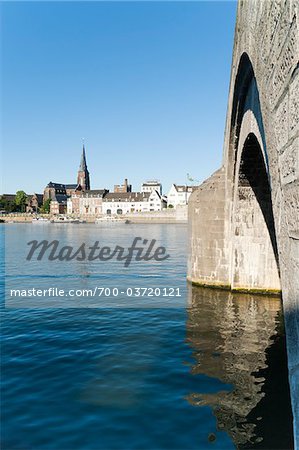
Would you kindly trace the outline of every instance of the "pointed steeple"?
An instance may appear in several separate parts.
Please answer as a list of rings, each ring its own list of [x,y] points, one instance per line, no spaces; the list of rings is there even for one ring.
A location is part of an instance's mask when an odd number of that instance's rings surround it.
[[[83,142],[83,148],[81,158],[79,169],[81,171],[85,171],[87,168],[86,157],[85,150],[85,146]]]
[[[83,143],[83,147],[80,164],[78,172],[77,180],[77,184],[81,186],[82,190],[90,190],[90,181],[89,172],[87,168],[85,149],[84,141]]]

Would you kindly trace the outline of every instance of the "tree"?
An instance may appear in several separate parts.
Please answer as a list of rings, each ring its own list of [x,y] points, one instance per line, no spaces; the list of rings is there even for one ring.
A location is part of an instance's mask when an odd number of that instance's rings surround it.
[[[16,192],[15,203],[18,209],[22,212],[24,212],[26,208],[27,200],[27,196],[25,192],[21,190]]]
[[[0,196],[0,209],[3,210],[7,211],[7,203],[8,203],[6,199],[2,196]]]
[[[171,203],[170,205],[169,203],[168,208],[174,208],[174,207]]]
[[[47,199],[44,203],[40,209],[41,212],[44,213],[49,213],[50,211],[50,207],[51,199]]]
[[[10,201],[5,198],[4,196],[0,196],[0,210],[4,210],[8,213],[12,212],[16,210],[16,206],[14,201]]]
[[[1,209],[5,209],[5,206],[7,202],[6,201],[3,195],[1,196],[0,197],[0,207]]]

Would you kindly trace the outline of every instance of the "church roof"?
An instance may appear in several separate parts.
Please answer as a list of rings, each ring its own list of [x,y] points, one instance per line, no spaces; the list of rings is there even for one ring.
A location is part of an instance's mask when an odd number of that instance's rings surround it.
[[[58,189],[64,189],[65,187],[65,185],[60,183],[55,183],[51,181],[50,181],[46,187]]]
[[[68,199],[67,195],[61,194],[56,194],[54,199],[53,200],[53,201],[57,201],[58,203],[63,204],[67,202],[67,197]]]
[[[77,182],[76,184],[66,184],[64,185],[66,189],[76,189],[78,186]]]

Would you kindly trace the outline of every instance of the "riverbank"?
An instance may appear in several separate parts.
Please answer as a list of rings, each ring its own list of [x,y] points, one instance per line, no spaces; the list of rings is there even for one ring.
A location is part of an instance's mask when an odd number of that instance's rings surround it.
[[[188,208],[186,204],[175,209],[167,209],[160,211],[141,212],[129,214],[122,216],[117,216],[129,221],[130,223],[139,224],[149,223],[154,224],[176,224],[187,223],[188,215]],[[31,223],[35,215],[27,213],[14,213],[1,216],[1,220],[5,223]],[[68,217],[83,220],[87,223],[95,223],[97,218],[103,217],[103,215],[90,215],[87,214],[83,215],[68,215]],[[50,221],[56,219],[59,217],[49,214],[38,214],[38,217],[47,219]]]

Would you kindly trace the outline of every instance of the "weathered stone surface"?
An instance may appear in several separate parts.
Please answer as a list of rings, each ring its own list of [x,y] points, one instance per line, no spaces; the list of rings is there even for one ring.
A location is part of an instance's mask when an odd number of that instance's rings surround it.
[[[223,166],[205,182],[189,199],[189,220],[190,226],[188,279],[194,283],[241,290],[275,292],[282,291],[287,336],[289,368],[297,446],[299,448],[299,238],[299,112],[298,108],[299,88],[299,49],[298,0],[240,0],[238,6],[224,147]]]

